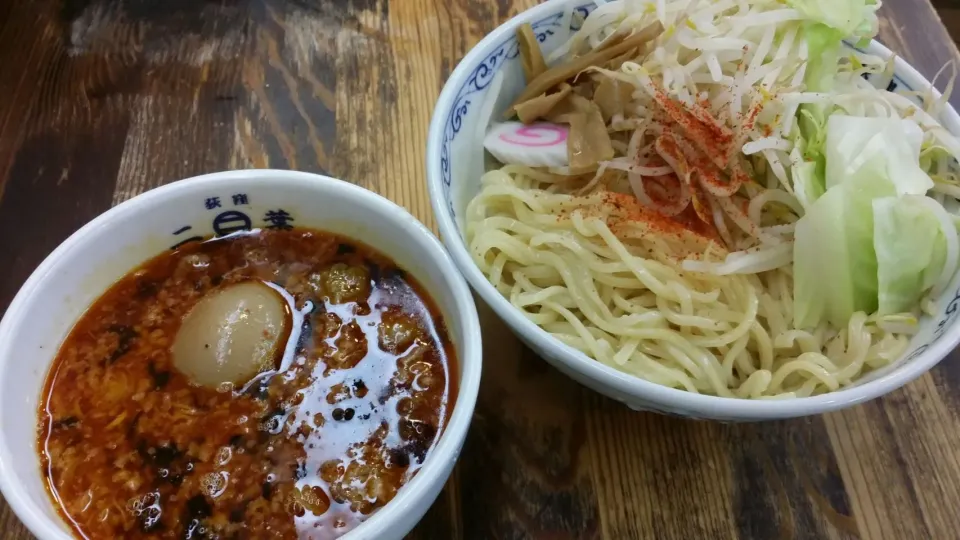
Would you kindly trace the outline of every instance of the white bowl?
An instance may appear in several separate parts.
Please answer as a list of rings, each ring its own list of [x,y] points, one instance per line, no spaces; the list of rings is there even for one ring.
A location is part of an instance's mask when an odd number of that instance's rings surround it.
[[[106,212],[69,237],[35,271],[13,300],[0,324],[0,488],[11,507],[28,528],[42,540],[68,540],[74,537],[55,509],[44,486],[37,449],[38,402],[48,370],[60,344],[84,310],[112,284],[135,267],[187,237],[212,235],[217,227],[224,232],[229,226],[263,226],[266,212],[284,209],[294,219],[293,224],[343,234],[383,252],[416,277],[439,305],[459,359],[459,393],[450,421],[419,472],[399,491],[395,498],[345,537],[350,540],[400,538],[413,528],[436,498],[454,466],[469,427],[479,387],[482,359],[479,319],[468,287],[438,240],[408,212],[376,194],[346,182],[306,173],[270,170],[220,172],[173,183],[140,195]]]
[[[632,408],[695,418],[729,421],[744,421],[796,417],[841,409],[886,394],[923,374],[954,349],[960,339],[957,316],[960,309],[960,294],[956,278],[939,303],[940,312],[936,317],[923,319],[919,332],[900,361],[868,375],[854,386],[824,395],[789,400],[757,401],[700,395],[655,384],[611,368],[560,342],[523,316],[491,285],[472,260],[462,234],[464,208],[477,192],[483,171],[483,161],[477,154],[482,151],[482,133],[477,129],[480,105],[485,101],[487,88],[498,71],[503,73],[503,90],[494,109],[495,119],[525,86],[514,32],[522,23],[530,23],[544,51],[551,51],[563,43],[568,32],[560,24],[569,0],[548,0],[501,25],[477,44],[459,64],[445,84],[434,112],[428,137],[427,174],[430,195],[443,242],[474,289],[527,345],[564,373],[594,390],[623,402]],[[903,60],[897,59],[895,65],[895,84],[908,90],[928,89],[931,84]],[[940,119],[949,131],[960,134],[960,116],[949,106]],[[874,40],[863,52],[887,58],[893,53]],[[589,0],[573,0],[580,14],[587,15],[596,5]]]

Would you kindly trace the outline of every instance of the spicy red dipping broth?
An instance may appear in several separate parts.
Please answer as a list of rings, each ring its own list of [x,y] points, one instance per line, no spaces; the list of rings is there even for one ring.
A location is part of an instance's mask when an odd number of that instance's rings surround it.
[[[78,538],[244,539],[249,538],[335,538],[352,529],[393,498],[401,486],[417,473],[446,424],[456,396],[456,359],[444,323],[433,301],[415,280],[386,257],[354,241],[311,229],[261,231],[187,244],[152,259],[117,282],[87,310],[62,345],[49,373],[39,415],[39,450],[50,493]],[[232,285],[258,280],[285,291],[291,313],[302,314],[302,326],[286,338],[296,343],[281,350],[275,364],[245,385],[227,385],[216,388],[198,385],[174,366],[171,349],[183,319],[202,298]]]

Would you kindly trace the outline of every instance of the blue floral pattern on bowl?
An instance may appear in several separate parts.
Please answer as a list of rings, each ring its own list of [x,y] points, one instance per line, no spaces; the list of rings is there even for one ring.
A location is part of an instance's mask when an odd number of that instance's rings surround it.
[[[480,104],[472,96],[486,89],[506,60],[515,59],[519,54],[519,46],[516,38],[512,37],[500,44],[479,64],[469,76],[466,83],[458,90],[446,122],[441,149],[440,164],[444,194],[451,217],[455,219],[456,213],[450,191],[452,181],[450,145],[462,128],[464,118],[473,104]],[[542,44],[549,36],[553,36],[562,25],[563,13],[557,13],[531,24],[538,41]],[[574,8],[574,15],[571,19],[570,30],[577,31],[580,27],[580,22],[597,6],[593,2]]]

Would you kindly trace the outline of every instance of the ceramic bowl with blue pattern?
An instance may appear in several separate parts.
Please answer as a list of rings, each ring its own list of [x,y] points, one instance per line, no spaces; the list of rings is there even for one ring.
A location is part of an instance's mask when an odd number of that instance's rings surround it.
[[[564,42],[568,32],[560,27],[570,0],[550,0],[518,15],[489,34],[468,53],[447,80],[435,109],[429,132],[427,155],[427,176],[431,200],[443,240],[460,270],[481,298],[503,319],[520,339],[559,370],[588,387],[637,409],[694,418],[727,421],[749,421],[807,416],[849,407],[891,392],[927,372],[956,347],[960,338],[960,286],[956,277],[939,302],[936,316],[922,318],[919,333],[912,339],[903,358],[884,368],[867,374],[854,386],[818,396],[785,400],[747,400],[700,395],[655,384],[611,368],[560,342],[521,314],[488,281],[472,260],[463,236],[463,216],[467,204],[478,192],[484,164],[482,143],[483,129],[478,125],[479,111],[495,74],[503,73],[503,89],[494,110],[495,118],[525,87],[515,32],[519,25],[530,22],[543,50],[549,52]],[[888,89],[897,91],[926,90],[931,86],[928,80],[900,58],[895,59],[895,78]],[[947,107],[939,120],[951,133],[960,133],[960,118],[952,107]],[[893,53],[875,40],[861,52],[888,59]],[[596,6],[592,1],[585,0],[574,9],[585,17]],[[571,30],[579,28],[578,17],[573,17]]]

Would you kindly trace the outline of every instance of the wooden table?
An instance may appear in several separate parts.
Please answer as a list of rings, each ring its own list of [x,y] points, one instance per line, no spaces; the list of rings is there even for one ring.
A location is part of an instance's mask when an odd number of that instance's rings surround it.
[[[0,305],[3,310],[29,273],[65,237],[111,205],[169,181],[226,168],[271,167],[321,172],[355,181],[402,204],[430,226],[434,224],[426,192],[424,155],[428,122],[442,83],[460,58],[483,34],[535,1],[531,0],[4,0],[0,6]],[[413,536],[419,538],[646,538],[686,540],[696,538],[957,538],[960,532],[960,359],[956,353],[928,375],[885,398],[841,413],[792,421],[746,425],[697,422],[635,412],[570,382],[525,348],[481,305],[486,350],[484,380],[472,428],[455,475]],[[881,39],[929,77],[958,54],[927,0],[889,0],[882,13]],[[32,538],[0,498],[0,532],[8,539]]]

